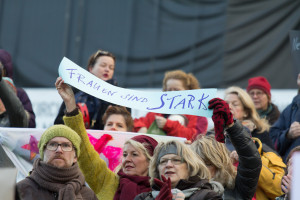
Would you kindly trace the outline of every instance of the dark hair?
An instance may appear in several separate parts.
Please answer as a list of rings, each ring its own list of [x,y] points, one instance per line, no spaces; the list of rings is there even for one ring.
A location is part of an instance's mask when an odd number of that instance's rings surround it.
[[[127,131],[132,131],[133,129],[133,120],[131,116],[131,114],[125,107],[119,106],[109,106],[105,112],[102,118],[103,124],[105,125],[107,120],[110,116],[114,114],[121,115],[123,116],[127,127]]]
[[[97,52],[91,55],[88,61],[87,70],[89,70],[89,68],[93,68],[94,65],[99,57],[103,56],[107,56],[112,58],[114,61],[115,63],[116,58],[115,60],[115,56],[111,53],[107,51],[99,50]]]

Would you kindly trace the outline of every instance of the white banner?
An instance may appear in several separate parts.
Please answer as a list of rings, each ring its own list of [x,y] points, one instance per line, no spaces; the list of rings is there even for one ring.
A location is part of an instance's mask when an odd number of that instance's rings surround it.
[[[45,129],[19,128],[0,128],[0,143],[8,156],[14,164],[18,170],[17,182],[23,179],[28,175],[32,168],[32,165],[35,159],[39,158],[39,150],[37,146],[41,136]],[[91,143],[94,145],[95,149],[99,154],[102,159],[105,160],[109,168],[112,170],[119,165],[121,160],[122,154],[122,148],[125,142],[132,137],[140,134],[128,132],[116,132],[112,131],[92,130],[87,130],[88,135]],[[185,138],[165,136],[155,135],[147,135],[156,139],[158,142],[172,140],[178,140],[182,141],[186,140]],[[96,142],[98,144],[95,146]]]
[[[208,110],[208,102],[216,96],[217,89],[203,89],[167,92],[148,92],[126,89],[114,86],[98,78],[68,59],[64,57],[61,62],[59,68],[59,74],[65,82],[77,88],[82,91],[105,101],[131,108],[143,110],[148,112],[152,112],[170,114],[186,114],[209,117],[212,117],[212,110]]]

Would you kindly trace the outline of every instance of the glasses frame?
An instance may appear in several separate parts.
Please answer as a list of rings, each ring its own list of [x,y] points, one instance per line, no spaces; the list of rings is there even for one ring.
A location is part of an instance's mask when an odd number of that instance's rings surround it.
[[[46,145],[46,149],[50,151],[56,151],[60,145],[60,148],[61,146],[62,151],[66,152],[70,152],[76,149],[74,145],[71,145],[72,149],[71,147],[71,150],[65,150],[63,146],[61,145],[63,144],[67,144],[65,143],[61,143],[53,142],[58,145],[57,146],[55,149],[49,149],[49,146],[47,146],[51,143],[47,143]]]
[[[161,159],[159,162],[159,166],[166,166],[170,160],[172,164],[175,165],[179,165],[185,163],[185,160],[184,162],[183,158],[178,159],[176,158],[169,158],[167,159],[162,159],[167,162],[164,163],[166,164],[161,163]],[[173,162],[175,161],[173,160],[180,160],[181,162],[177,164]]]

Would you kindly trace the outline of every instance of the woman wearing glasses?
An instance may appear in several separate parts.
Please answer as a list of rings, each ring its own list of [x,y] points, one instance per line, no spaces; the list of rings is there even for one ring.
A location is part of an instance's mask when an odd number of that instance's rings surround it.
[[[81,112],[86,114],[83,115],[86,128],[93,129],[103,129],[102,117],[107,108],[112,104],[108,102],[99,99],[83,92],[79,90],[75,95],[76,102],[80,110],[89,112]],[[115,57],[112,53],[105,51],[99,50],[89,58],[87,68],[88,71],[102,80],[114,85],[117,85],[117,82],[113,78],[115,66]],[[64,103],[63,103],[60,108],[59,112],[53,124],[63,124],[63,118],[65,110],[66,109]]]
[[[156,148],[154,152],[153,159],[150,165],[150,177],[153,178],[152,183],[152,191],[140,194],[134,200],[140,200],[144,199],[149,200],[154,200],[188,199],[191,200],[222,199],[213,189],[212,185],[209,182],[210,174],[208,169],[200,158],[186,145],[175,140],[165,143],[160,143]],[[223,190],[222,186],[218,189]]]

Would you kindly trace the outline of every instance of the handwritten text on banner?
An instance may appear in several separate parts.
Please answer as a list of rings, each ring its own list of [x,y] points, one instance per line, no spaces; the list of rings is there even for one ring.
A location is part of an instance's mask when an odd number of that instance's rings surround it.
[[[105,101],[119,105],[150,112],[170,114],[186,114],[210,117],[212,116],[212,110],[208,110],[208,101],[216,96],[217,89],[203,89],[167,92],[146,92],[122,88],[111,85],[93,75],[70,60],[64,57],[61,62],[59,68],[59,75],[63,78],[64,82],[73,86],[82,91]]]

